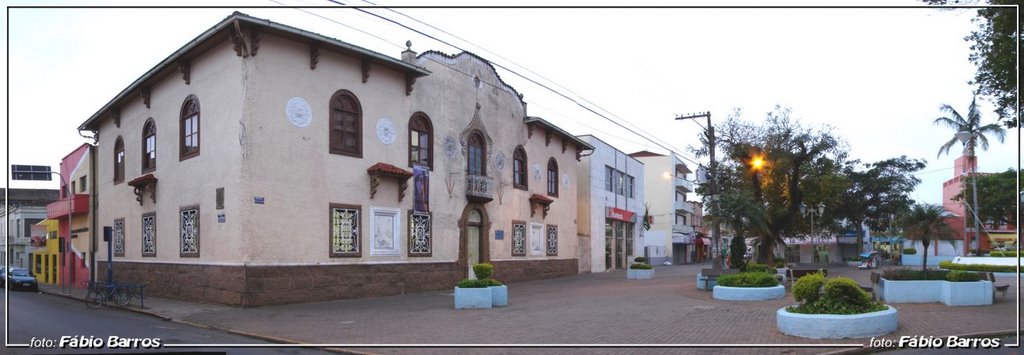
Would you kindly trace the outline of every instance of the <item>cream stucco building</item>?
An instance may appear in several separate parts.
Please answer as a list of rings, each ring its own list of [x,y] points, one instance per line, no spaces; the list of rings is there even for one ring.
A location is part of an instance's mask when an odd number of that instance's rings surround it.
[[[248,306],[396,294],[450,288],[479,261],[495,264],[495,277],[506,282],[577,274],[576,163],[591,146],[540,118],[528,116],[522,95],[504,83],[487,61],[468,52],[452,56],[432,51],[419,55],[407,49],[398,59],[295,28],[235,13],[165,59],[94,114],[79,128],[99,133],[96,173],[99,224],[114,226],[114,273],[121,279],[148,283],[147,294]]]
[[[687,175],[692,172],[682,160],[674,154],[666,155],[645,151],[629,154],[644,164],[644,198],[650,209],[650,213],[653,217],[652,228],[646,233],[645,242],[648,249],[647,253],[652,264],[662,263],[668,261],[674,264],[692,263],[697,255],[698,243],[695,231],[696,221],[693,217],[695,205],[687,199],[687,194],[693,191],[693,182],[687,179]]]

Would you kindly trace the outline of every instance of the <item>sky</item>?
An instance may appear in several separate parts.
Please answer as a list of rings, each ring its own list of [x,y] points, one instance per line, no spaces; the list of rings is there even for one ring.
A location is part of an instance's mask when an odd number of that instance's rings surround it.
[[[713,122],[721,122],[737,108],[745,120],[760,121],[777,105],[788,107],[804,126],[829,130],[848,144],[851,158],[871,162],[902,155],[927,160],[928,166],[917,175],[922,181],[911,197],[920,202],[940,204],[942,183],[953,177],[953,161],[960,153],[959,146],[937,158],[938,147],[954,135],[951,129],[931,124],[946,103],[965,114],[974,89],[968,84],[977,68],[968,60],[969,43],[963,40],[974,28],[975,10],[914,8],[715,8],[522,9],[496,8],[342,9],[293,8],[297,6],[332,6],[330,1],[251,0],[216,4],[223,6],[294,6],[287,8],[9,8],[3,23],[8,32],[4,58],[8,67],[7,124],[0,133],[8,139],[4,152],[9,164],[50,165],[57,171],[60,159],[87,140],[76,128],[148,69],[235,11],[317,33],[398,58],[408,39],[414,51],[438,50],[452,55],[465,49],[497,64],[500,77],[522,94],[528,105],[528,115],[541,117],[576,135],[591,134],[628,153],[646,149],[663,153],[672,148],[691,166],[707,162],[688,153],[706,124],[673,119],[686,113],[711,112]],[[990,149],[978,152],[981,172],[999,172],[1020,166],[1019,130],[1009,130],[1004,144],[990,137]],[[657,5],[921,5],[920,1],[894,1],[706,1],[640,2]],[[7,1],[7,5],[100,6],[135,5],[124,1]],[[11,188],[58,188],[58,182],[8,181]],[[984,124],[997,120],[988,102],[980,99]],[[564,1],[559,4],[623,5],[613,1]],[[371,14],[397,21],[448,43],[442,43]],[[475,5],[479,2],[433,1],[434,5]],[[146,4],[206,5],[210,2],[151,2]],[[423,4],[419,2],[381,1],[375,4]],[[366,1],[346,0],[344,4],[361,5]],[[635,135],[613,121],[641,134]],[[9,167],[0,176],[7,180]]]

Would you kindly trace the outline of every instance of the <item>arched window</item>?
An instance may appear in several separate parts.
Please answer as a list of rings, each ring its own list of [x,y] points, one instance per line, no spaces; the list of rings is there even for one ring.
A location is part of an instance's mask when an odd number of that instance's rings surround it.
[[[549,196],[556,197],[558,196],[558,168],[557,163],[554,158],[550,158],[547,167],[547,193]]]
[[[514,188],[525,190],[528,189],[527,159],[526,153],[522,146],[517,146],[513,154],[513,182]]]
[[[421,112],[417,112],[409,119],[409,166],[418,165],[426,166],[432,169],[432,157],[433,153],[432,144],[432,125],[428,116]]]
[[[115,139],[114,148],[114,163],[113,180],[115,184],[120,183],[124,181],[124,158],[125,154],[124,145],[123,139],[119,136]]]
[[[330,126],[329,137],[330,145],[329,149],[330,153],[362,158],[362,115],[361,106],[357,98],[350,91],[342,89],[334,93],[330,101]]]
[[[486,176],[486,149],[482,133],[475,131],[469,135],[467,143],[468,158],[467,161],[467,175]]]
[[[156,166],[156,157],[155,153],[156,147],[156,127],[153,119],[149,118],[144,125],[142,137],[142,172],[144,173],[154,170]]]
[[[182,106],[180,114],[180,134],[179,145],[180,159],[183,160],[199,155],[200,151],[200,108],[198,98],[193,95],[189,95],[185,100]]]

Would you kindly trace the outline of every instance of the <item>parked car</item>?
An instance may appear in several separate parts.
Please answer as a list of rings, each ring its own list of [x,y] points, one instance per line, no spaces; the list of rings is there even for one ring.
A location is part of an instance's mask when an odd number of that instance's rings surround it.
[[[27,289],[33,291],[38,291],[38,283],[34,276],[30,275],[28,269],[22,268],[5,268],[3,274],[3,278],[6,280],[5,287],[9,286],[11,290],[20,289]]]

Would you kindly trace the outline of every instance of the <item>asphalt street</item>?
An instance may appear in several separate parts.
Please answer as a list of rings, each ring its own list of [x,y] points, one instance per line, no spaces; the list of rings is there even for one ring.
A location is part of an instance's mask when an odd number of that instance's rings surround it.
[[[218,330],[205,329],[168,321],[147,315],[112,308],[88,309],[82,301],[33,292],[12,292],[8,303],[4,293],[0,292],[5,301],[8,319],[3,328],[9,345],[34,343],[37,347],[5,348],[3,353],[12,354],[99,353],[156,352],[164,353],[169,352],[247,354],[326,354],[324,351],[271,343]],[[219,344],[240,344],[246,347],[215,347]],[[109,348],[112,336],[116,345],[128,347],[119,349]],[[153,345],[158,338],[162,348],[147,348],[146,345]],[[57,349],[63,339],[69,348]],[[202,345],[196,348],[187,344]],[[92,346],[102,344],[99,348]]]

